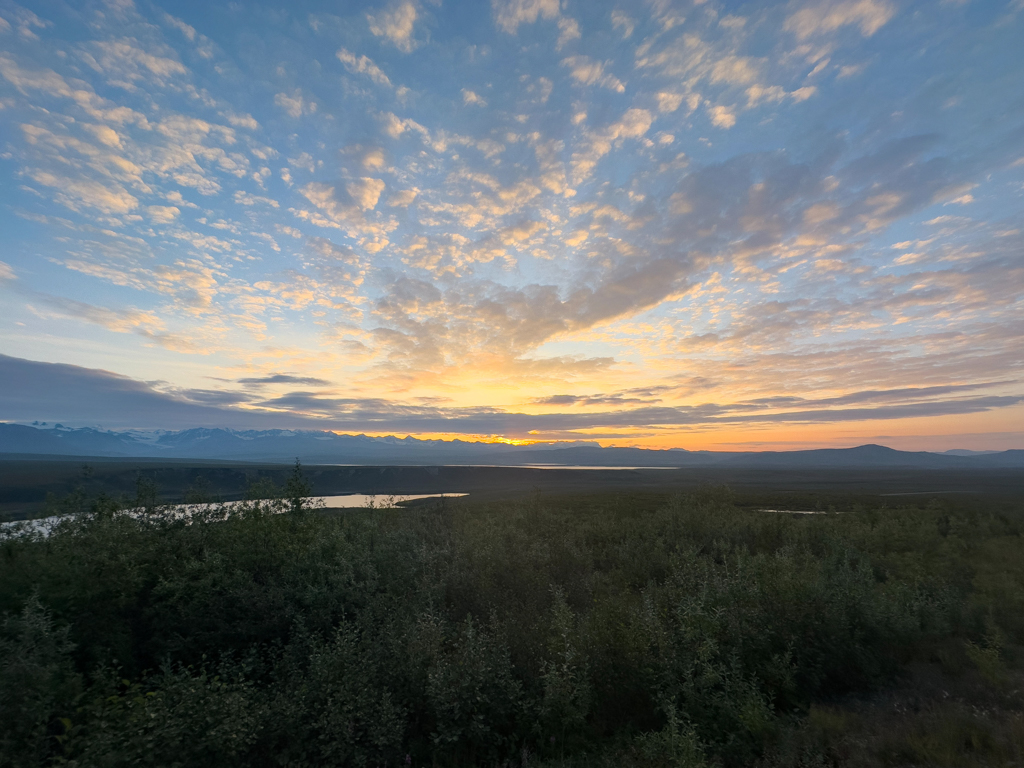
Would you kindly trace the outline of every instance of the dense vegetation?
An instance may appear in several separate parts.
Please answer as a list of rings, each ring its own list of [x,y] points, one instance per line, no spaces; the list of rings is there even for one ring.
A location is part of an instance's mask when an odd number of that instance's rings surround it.
[[[598,766],[1001,764],[1024,759],[1018,650],[1024,637],[1024,517],[1009,507],[997,512],[949,502],[801,517],[739,509],[724,489],[668,499],[649,494],[609,494],[480,505],[456,503],[412,510],[369,510],[332,515],[305,507],[299,476],[279,498],[183,517],[155,507],[152,489],[141,488],[134,517],[113,499],[72,496],[61,502],[67,517],[49,536],[7,530],[0,544],[0,765],[321,766],[437,765]]]

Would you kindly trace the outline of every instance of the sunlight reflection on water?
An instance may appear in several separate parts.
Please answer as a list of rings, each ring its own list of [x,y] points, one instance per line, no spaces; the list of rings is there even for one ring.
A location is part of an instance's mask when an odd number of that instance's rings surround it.
[[[333,509],[389,509],[407,501],[432,498],[452,498],[468,496],[466,493],[446,493],[442,494],[353,494],[313,497],[306,499],[314,508]],[[0,532],[7,531],[13,532],[20,531],[35,533],[48,534],[61,518],[61,516],[50,516],[31,520],[4,522],[0,524]],[[169,512],[174,516],[188,518],[200,512],[217,508],[228,509],[252,502],[241,501],[196,504],[165,505],[160,508],[162,512]],[[119,513],[135,516],[142,516],[142,511],[129,509]]]

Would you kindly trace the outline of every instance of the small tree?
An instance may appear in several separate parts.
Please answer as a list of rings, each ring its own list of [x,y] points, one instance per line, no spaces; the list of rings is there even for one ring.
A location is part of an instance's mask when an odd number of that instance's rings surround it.
[[[297,456],[293,470],[286,484],[284,496],[288,503],[289,511],[293,513],[299,513],[310,508],[309,499],[311,495],[311,486],[302,471],[300,460]]]

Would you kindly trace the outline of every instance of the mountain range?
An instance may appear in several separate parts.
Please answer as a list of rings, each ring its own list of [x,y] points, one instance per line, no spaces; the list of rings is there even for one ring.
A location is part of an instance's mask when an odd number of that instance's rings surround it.
[[[197,429],[174,431],[109,431],[93,428],[68,428],[60,425],[0,423],[0,453],[83,457],[197,459],[266,462],[291,462],[297,458],[306,464],[373,465],[483,465],[512,466],[533,465],[615,467],[725,467],[773,469],[885,468],[948,469],[1024,469],[1024,450],[975,452],[955,449],[944,453],[900,451],[878,445],[864,445],[852,448],[790,451],[730,452],[604,447],[591,442],[560,442],[523,445],[455,440],[450,441],[340,434],[328,431]]]

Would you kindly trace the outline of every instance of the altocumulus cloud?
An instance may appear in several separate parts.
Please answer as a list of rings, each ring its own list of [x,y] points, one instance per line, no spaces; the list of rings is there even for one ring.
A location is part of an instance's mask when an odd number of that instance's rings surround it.
[[[85,22],[70,10],[0,8],[0,111],[10,203],[0,213],[9,242],[0,267],[3,348],[34,382],[29,356],[78,363],[83,367],[46,369],[96,393],[77,418],[131,426],[309,424],[345,429],[554,436],[587,430],[662,440],[721,425],[781,435],[789,425],[911,419],[938,425],[945,415],[982,432],[986,413],[1002,408],[1008,428],[1023,432],[1017,385],[1024,362],[1018,327],[1024,304],[1024,208],[1016,204],[1024,178],[1024,113],[1005,98],[1020,89],[1020,5],[821,0],[736,6],[723,2],[572,6],[552,0],[497,0],[459,5],[407,0],[344,5],[316,4],[298,10],[215,3],[216,14],[128,5]],[[1,418],[72,419],[74,406],[42,383],[35,401],[30,388],[9,392]],[[106,408],[117,390],[133,405],[120,415]]]

